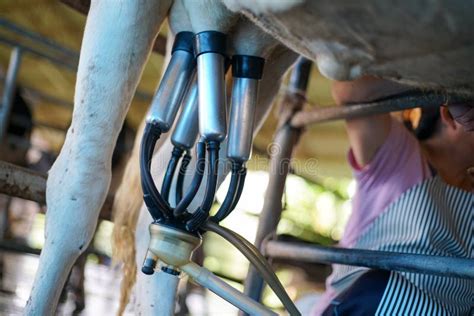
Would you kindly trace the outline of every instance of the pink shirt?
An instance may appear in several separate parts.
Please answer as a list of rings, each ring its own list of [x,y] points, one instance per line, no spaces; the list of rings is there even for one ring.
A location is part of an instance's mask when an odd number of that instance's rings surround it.
[[[383,211],[403,193],[415,185],[431,177],[429,166],[422,154],[418,141],[399,121],[392,120],[389,134],[386,140],[376,153],[370,163],[362,167],[357,164],[351,149],[348,155],[349,163],[353,169],[353,173],[357,184],[357,189],[352,201],[352,212],[343,236],[339,244],[343,247],[351,247],[358,238]]]
[[[352,201],[352,212],[339,245],[343,247],[352,247],[358,239],[381,213],[403,193],[415,185],[432,176],[427,161],[423,156],[417,140],[399,121],[392,120],[389,134],[385,142],[378,150],[370,163],[362,167],[357,164],[351,150],[349,151],[348,158],[350,164],[353,169],[353,173],[357,183],[357,189]],[[315,314],[318,315],[324,311],[331,301],[338,295],[330,285],[331,277],[329,277],[327,283],[327,290],[317,305]]]

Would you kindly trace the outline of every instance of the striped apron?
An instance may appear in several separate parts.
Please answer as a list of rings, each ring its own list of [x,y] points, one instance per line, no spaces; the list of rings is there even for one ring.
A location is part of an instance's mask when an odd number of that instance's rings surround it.
[[[474,194],[462,190],[448,185],[437,176],[413,187],[404,193],[383,212],[356,241],[353,248],[453,257],[473,258],[474,246]],[[474,280],[391,271],[375,312],[376,315],[469,315],[473,312],[474,300]],[[331,284],[339,294],[352,285],[360,277],[369,270],[366,268],[341,265],[334,265]]]

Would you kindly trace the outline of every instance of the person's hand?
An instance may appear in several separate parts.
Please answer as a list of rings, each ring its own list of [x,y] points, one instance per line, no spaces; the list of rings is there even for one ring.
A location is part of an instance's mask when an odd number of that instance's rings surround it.
[[[465,104],[454,104],[448,106],[449,111],[453,117],[457,122],[463,126],[466,131],[470,132],[474,131],[474,107],[473,105]]]

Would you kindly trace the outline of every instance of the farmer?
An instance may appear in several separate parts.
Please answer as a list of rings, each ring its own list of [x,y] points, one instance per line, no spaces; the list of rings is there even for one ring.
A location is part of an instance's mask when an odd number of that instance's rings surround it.
[[[357,182],[357,190],[353,200],[353,210],[340,245],[345,247],[430,255],[473,258],[474,172],[474,131],[473,109],[468,105],[458,105],[450,107],[442,106],[433,110],[424,110],[413,134],[401,122],[386,114],[348,120],[346,125],[351,147],[348,158]],[[332,275],[328,278],[326,291],[315,310],[315,315],[401,315],[412,314],[416,315],[469,314],[472,306],[473,281],[465,279],[380,270],[371,270],[361,267],[334,265]],[[351,82],[334,82],[332,90],[336,103],[341,105],[371,101],[407,92],[407,87],[391,82],[373,78],[366,78]]]

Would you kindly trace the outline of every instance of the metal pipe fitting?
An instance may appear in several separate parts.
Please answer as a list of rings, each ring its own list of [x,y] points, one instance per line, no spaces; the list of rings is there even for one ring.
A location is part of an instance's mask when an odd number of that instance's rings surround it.
[[[205,53],[197,57],[199,95],[199,127],[200,135],[208,141],[217,141],[221,142],[225,139],[227,130],[226,125],[226,97],[224,65],[226,59],[223,55],[216,53]]]
[[[258,98],[258,85],[263,73],[264,59],[256,56],[240,55],[234,55],[232,61],[232,71],[234,79],[233,83],[230,120],[229,137],[227,152],[227,157],[233,161],[244,162],[250,160],[256,106]]]
[[[271,316],[275,316],[279,315],[260,303],[251,299],[214,275],[209,270],[194,263],[191,262],[182,267],[183,271],[187,274],[197,283],[213,292],[239,309],[251,315]]]
[[[147,275],[151,275],[154,273],[156,265],[158,260],[157,256],[152,253],[152,252],[148,250],[144,261],[142,267],[141,271],[145,274]]]
[[[196,34],[194,44],[194,49],[197,59],[199,99],[199,130],[201,135],[207,141],[216,141],[220,142],[224,140],[227,132],[226,123],[226,105],[225,72],[226,50],[226,35],[222,33],[214,31],[207,31]]]
[[[230,119],[229,126],[229,135],[227,151],[227,157],[232,160],[244,162],[249,160],[251,156],[254,122],[256,105],[258,94],[258,80],[246,78],[234,78],[232,94]]]
[[[198,90],[197,77],[195,74],[187,91],[186,96],[183,101],[182,110],[171,137],[171,141],[174,146],[186,150],[190,150],[194,145],[197,139],[199,131],[198,112]]]
[[[159,224],[153,223],[149,225],[150,241],[148,251],[162,262],[171,267],[172,268],[178,268],[190,262],[193,251],[201,244],[201,239],[198,235],[194,235],[178,229]]]
[[[146,121],[162,131],[162,133],[168,132],[172,126],[195,66],[192,44],[192,38],[193,34],[189,32],[179,32],[176,36],[171,59],[158,88],[153,98],[152,103]]]

